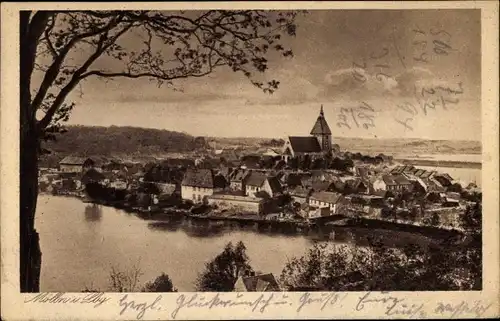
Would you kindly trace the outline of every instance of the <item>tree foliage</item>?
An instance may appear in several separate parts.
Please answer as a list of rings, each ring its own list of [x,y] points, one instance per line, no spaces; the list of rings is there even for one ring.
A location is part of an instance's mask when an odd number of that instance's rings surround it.
[[[142,292],[177,292],[177,289],[173,286],[173,282],[172,281],[168,275],[164,273],[161,274],[161,275],[157,277],[154,281],[147,282],[144,287],[143,286]]]
[[[265,92],[272,93],[279,87],[279,80],[265,81],[258,75],[268,69],[269,62],[268,57],[272,51],[289,58],[294,54],[281,43],[282,35],[295,36],[296,28],[294,21],[298,12],[245,10],[232,11],[212,10],[208,11],[169,12],[157,11],[39,11],[35,12],[23,11],[21,15],[21,35],[22,61],[25,65],[26,79],[33,94],[28,106],[22,106],[36,112],[42,110],[43,114],[38,123],[39,129],[43,130],[47,139],[53,138],[53,133],[58,131],[62,122],[67,120],[75,104],[65,102],[66,98],[82,81],[91,77],[108,78],[148,78],[156,81],[158,86],[165,85],[176,89],[175,80],[193,77],[203,77],[224,66],[249,78],[251,82]],[[32,88],[31,79],[36,73],[40,79],[38,89]],[[126,39],[138,34],[140,40],[132,45]],[[100,61],[106,61],[107,68],[97,68]],[[88,54],[81,60],[82,53]]]
[[[222,253],[218,255],[210,262],[206,263],[205,269],[198,277],[196,284],[197,291],[221,292],[228,291],[233,291],[235,283],[240,274],[246,271],[252,272],[253,270],[249,263],[249,259],[246,253],[246,247],[243,242],[239,241],[234,247],[230,241],[225,247]]]
[[[284,268],[281,275],[281,281],[285,288],[292,291],[303,288],[310,288],[322,291],[395,291],[464,290],[481,289],[481,265],[480,248],[474,247],[448,249],[432,247],[425,249],[415,246],[408,246],[402,249],[389,248],[374,240],[368,248],[352,247],[347,245],[329,244],[315,244],[303,257],[291,259]]]
[[[225,11],[221,10],[176,12],[154,11],[29,11],[20,11],[19,35],[20,45],[20,139],[21,153],[20,162],[21,180],[20,197],[22,206],[20,213],[20,275],[21,291],[38,292],[41,263],[41,253],[35,223],[37,192],[38,160],[41,155],[49,152],[42,144],[43,140],[54,140],[57,134],[64,130],[62,124],[67,121],[74,104],[67,101],[70,94],[86,80],[95,77],[106,79],[126,78],[131,79],[143,78],[155,80],[159,86],[165,85],[178,90],[177,81],[181,79],[203,77],[222,67],[226,67],[245,76],[257,87],[268,93],[272,93],[279,87],[279,81],[266,79],[261,74],[267,70],[271,53],[286,57],[294,56],[292,51],[281,43],[281,36],[296,36],[295,18],[298,12],[246,10]]]

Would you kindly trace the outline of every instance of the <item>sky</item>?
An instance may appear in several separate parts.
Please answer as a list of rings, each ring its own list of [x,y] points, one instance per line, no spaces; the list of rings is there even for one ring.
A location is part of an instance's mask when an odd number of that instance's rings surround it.
[[[182,91],[175,91],[144,79],[136,80],[120,79],[106,82],[97,78],[89,78],[68,98],[77,104],[71,115],[69,124],[105,126],[133,126],[166,129],[184,132],[197,136],[243,137],[283,137],[289,135],[308,135],[323,104],[325,116],[335,137],[448,139],[455,140],[481,140],[481,34],[479,10],[455,10],[317,10],[298,16],[297,36],[284,38],[283,43],[293,49],[294,57],[289,59],[272,57],[266,78],[280,80],[280,89],[270,96],[252,85],[244,76],[222,68],[203,78],[189,79],[175,83]],[[102,60],[95,63],[104,66],[110,62]],[[139,40],[130,36],[128,43]]]

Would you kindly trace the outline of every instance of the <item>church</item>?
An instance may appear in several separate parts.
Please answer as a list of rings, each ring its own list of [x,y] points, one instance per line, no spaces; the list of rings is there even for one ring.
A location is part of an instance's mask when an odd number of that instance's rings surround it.
[[[321,104],[320,113],[310,133],[310,136],[289,136],[286,140],[283,150],[283,156],[286,162],[293,157],[303,157],[308,155],[313,158],[323,156],[332,151],[332,141],[331,137],[332,133],[324,116],[323,107]]]

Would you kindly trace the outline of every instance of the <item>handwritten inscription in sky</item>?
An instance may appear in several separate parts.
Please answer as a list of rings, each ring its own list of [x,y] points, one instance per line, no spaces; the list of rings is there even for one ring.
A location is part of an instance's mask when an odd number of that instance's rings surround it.
[[[365,85],[369,81],[379,82],[384,89],[397,89],[404,99],[393,99],[389,96],[377,104],[369,103],[365,100],[361,100],[354,106],[341,107],[337,115],[337,127],[350,129],[355,128],[363,128],[369,132],[377,127],[377,116],[381,109],[387,109],[379,104],[389,105],[394,104],[397,109],[391,109],[391,121],[397,123],[396,130],[413,131],[416,126],[426,118],[436,116],[433,112],[440,108],[444,111],[452,111],[456,105],[460,103],[460,99],[464,92],[463,82],[459,80],[455,83],[448,81],[438,74],[434,74],[434,81],[425,81],[417,78],[403,89],[397,87],[401,72],[408,69],[433,70],[438,56],[443,58],[458,54],[458,50],[453,45],[453,37],[448,31],[437,28],[424,29],[416,26],[412,29],[411,50],[413,54],[409,57],[403,56],[393,32],[391,37],[374,49],[366,56],[354,59],[352,63],[351,74],[355,82]],[[387,125],[387,119],[384,119],[383,125]]]

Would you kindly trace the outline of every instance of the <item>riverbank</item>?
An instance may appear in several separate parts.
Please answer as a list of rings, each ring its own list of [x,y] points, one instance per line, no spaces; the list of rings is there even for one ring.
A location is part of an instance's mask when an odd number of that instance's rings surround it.
[[[144,220],[152,222],[155,227],[160,228],[164,225],[169,227],[175,221],[179,222],[186,220],[197,222],[207,222],[213,226],[220,223],[232,228],[250,228],[260,232],[270,232],[288,235],[307,235],[311,233],[329,236],[335,230],[343,228],[354,228],[370,230],[385,230],[397,233],[408,233],[415,234],[441,241],[452,239],[459,239],[463,236],[462,232],[456,229],[413,224],[404,222],[393,221],[362,217],[353,218],[345,215],[334,215],[313,220],[281,219],[268,219],[254,215],[242,215],[224,216],[214,212],[208,212],[201,214],[192,214],[192,208],[184,209],[173,207],[162,208],[158,207],[148,208],[133,206],[122,201],[112,201],[92,200],[78,193],[70,192],[62,194],[60,192],[57,196],[75,197],[84,203],[88,203],[115,208],[134,215]]]
[[[480,162],[453,161],[447,160],[441,160],[419,159],[408,159],[398,158],[393,161],[407,165],[420,166],[437,167],[458,168],[482,169],[482,163]]]

